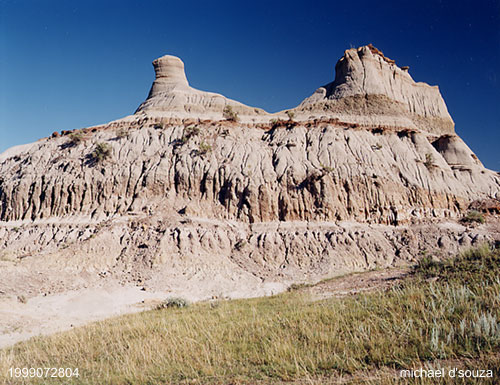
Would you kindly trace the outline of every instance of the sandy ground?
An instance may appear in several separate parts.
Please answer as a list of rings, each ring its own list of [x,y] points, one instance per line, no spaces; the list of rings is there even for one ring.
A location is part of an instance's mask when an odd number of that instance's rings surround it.
[[[311,294],[314,299],[318,300],[331,297],[339,297],[357,294],[363,292],[378,290],[385,290],[400,282],[409,274],[410,267],[404,268],[393,268],[381,270],[376,270],[359,273],[354,273],[320,282],[316,285],[303,287],[300,290]]]
[[[106,288],[92,288],[75,290],[52,295],[41,295],[28,299],[24,304],[17,298],[3,298],[0,302],[0,348],[5,347],[34,336],[50,334],[65,330],[91,322],[122,314],[136,312],[149,308],[167,297],[168,293],[142,291],[139,287],[127,287],[116,285],[111,285]]]
[[[18,298],[13,296],[6,296],[0,297],[0,349],[39,335],[46,335],[66,330],[92,322],[124,314],[137,312],[150,309],[169,297],[181,296],[191,301],[209,299],[192,289],[186,291],[186,285],[183,290],[153,291],[149,289],[146,291],[136,286],[123,286],[115,282],[110,282],[101,287],[83,288],[52,294],[41,294],[22,301]],[[409,270],[400,268],[356,273],[324,281],[312,286],[302,287],[300,290],[311,294],[313,299],[321,299],[334,296],[343,296],[371,290],[384,290],[403,279]],[[229,298],[270,295],[275,294],[286,289],[285,285],[269,283],[256,288],[252,295],[234,290]]]
[[[9,270],[4,266],[1,270],[0,279],[5,278],[0,291],[0,348],[40,335],[46,335],[66,330],[92,322],[124,314],[148,310],[170,297],[181,297],[191,302],[218,298],[233,299],[273,295],[286,290],[289,285],[278,282],[263,282],[257,279],[249,280],[242,277],[229,277],[219,274],[208,276],[196,274],[190,277],[175,277],[158,273],[141,284],[125,284],[118,278],[108,277],[99,279],[97,274],[69,274],[62,270],[58,274],[54,271],[38,274],[29,269],[25,272],[23,266],[14,266]],[[19,291],[28,295],[18,295]]]

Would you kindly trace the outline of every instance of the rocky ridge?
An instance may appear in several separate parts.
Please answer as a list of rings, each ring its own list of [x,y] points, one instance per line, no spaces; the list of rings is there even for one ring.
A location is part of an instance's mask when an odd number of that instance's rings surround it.
[[[365,124],[382,124],[419,130],[437,134],[454,134],[454,123],[449,113],[437,86],[430,86],[426,83],[414,82],[409,73],[409,66],[399,68],[393,60],[386,57],[382,52],[371,45],[358,48],[347,50],[335,66],[335,81],[317,89],[314,94],[304,100],[298,108],[299,111],[317,113],[323,111],[344,121]]]
[[[474,202],[500,200],[500,175],[486,168],[454,131],[453,123],[437,87],[413,82],[406,68],[400,68],[371,45],[347,51],[336,67],[335,81],[320,89],[293,110],[272,114],[189,86],[182,61],[169,55],[153,61],[156,77],[148,97],[135,114],[104,125],[54,135],[30,145],[13,148],[0,155],[0,261],[3,270],[0,291],[11,292],[18,281],[26,293],[38,290],[58,290],[52,281],[42,282],[33,270],[43,272],[57,271],[63,286],[80,284],[73,277],[90,274],[96,280],[111,276],[122,282],[132,281],[140,285],[190,287],[211,296],[216,291],[257,293],[256,288],[268,283],[316,280],[341,273],[408,263],[430,251],[444,256],[481,241],[500,239],[493,215],[484,226],[469,227],[456,223]],[[229,106],[239,119],[228,119],[224,112]]]

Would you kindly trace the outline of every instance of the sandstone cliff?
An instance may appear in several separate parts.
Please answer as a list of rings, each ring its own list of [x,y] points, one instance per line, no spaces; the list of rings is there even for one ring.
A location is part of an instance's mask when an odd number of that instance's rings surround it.
[[[104,125],[54,135],[27,146],[16,147],[0,155],[0,259],[12,278],[31,274],[13,267],[12,262],[54,269],[65,268],[69,279],[82,270],[110,271],[124,279],[147,279],[161,286],[160,277],[187,285],[188,280],[213,282],[213,277],[231,287],[245,284],[250,288],[267,280],[310,280],[350,271],[409,262],[425,251],[438,250],[444,254],[455,252],[459,247],[500,236],[495,232],[436,222],[458,220],[475,200],[500,199],[500,175],[484,167],[474,154],[454,132],[453,122],[437,88],[413,81],[408,73],[371,46],[348,50],[336,66],[336,79],[295,108],[293,120],[282,113],[270,114],[215,94],[196,90],[187,85],[183,62],[169,55],[153,61],[157,75],[147,99],[133,115]],[[224,109],[229,105],[240,119],[225,120]]]
[[[409,67],[398,67],[394,61],[384,56],[382,52],[369,44],[368,46],[347,50],[335,66],[335,80],[325,86],[320,88],[299,106],[299,111],[317,114],[326,113],[340,118],[345,121],[369,124],[377,123],[422,130],[438,134],[452,134],[454,130],[454,124],[437,86],[414,82],[409,73]]]

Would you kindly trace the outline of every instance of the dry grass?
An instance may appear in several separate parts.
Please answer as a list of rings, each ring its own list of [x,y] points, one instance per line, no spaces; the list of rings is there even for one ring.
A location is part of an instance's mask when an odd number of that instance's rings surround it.
[[[484,214],[480,212],[475,210],[470,210],[472,211],[468,211],[466,215],[462,218],[462,222],[467,223],[472,223],[476,222],[481,224],[485,223],[485,219]]]
[[[185,308],[169,308],[120,317],[48,337],[36,338],[0,351],[0,381],[10,367],[79,367],[80,378],[57,382],[29,380],[30,384],[42,383],[115,384],[164,384],[191,383],[204,384],[313,383],[337,383],[339,377],[350,383],[435,383],[434,380],[404,382],[394,377],[398,370],[441,363],[462,367],[495,369],[496,381],[499,377],[500,358],[494,353],[500,350],[500,251],[484,247],[465,254],[453,261],[441,263],[424,260],[405,283],[385,291],[313,302],[296,291],[268,298],[201,303]]]

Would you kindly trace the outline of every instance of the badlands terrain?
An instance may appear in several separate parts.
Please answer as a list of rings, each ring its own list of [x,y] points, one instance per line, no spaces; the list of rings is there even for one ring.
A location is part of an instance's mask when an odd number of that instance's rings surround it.
[[[346,51],[335,67],[335,80],[318,89],[297,107],[274,114],[189,86],[181,59],[168,55],[153,61],[156,77],[148,96],[134,114],[99,126],[53,133],[51,137],[9,149],[0,156],[0,347],[33,335],[65,329],[111,315],[142,310],[146,305],[175,294],[191,300],[254,297],[284,292],[291,284],[315,282],[348,273],[388,268],[402,269],[427,255],[442,259],[484,242],[500,244],[500,173],[487,169],[457,134],[438,87],[412,81],[408,67],[401,67],[370,45]]]

